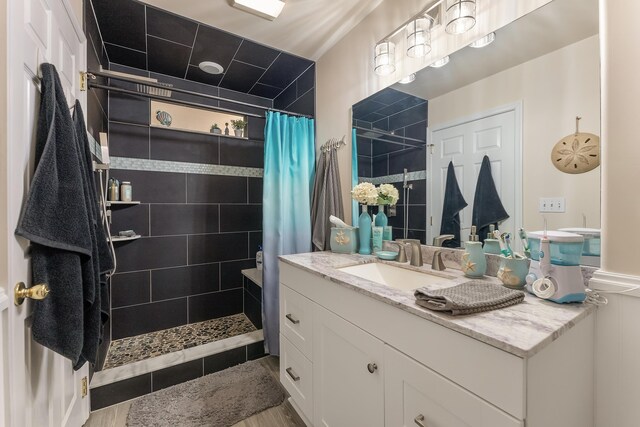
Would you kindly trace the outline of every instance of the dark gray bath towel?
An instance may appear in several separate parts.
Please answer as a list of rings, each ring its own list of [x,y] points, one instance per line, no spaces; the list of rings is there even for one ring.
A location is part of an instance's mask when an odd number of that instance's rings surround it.
[[[524,293],[520,291],[508,289],[500,285],[481,282],[472,281],[444,289],[434,290],[430,290],[426,288],[420,288],[415,291],[416,303],[421,306],[436,311],[446,311],[453,315],[458,315],[471,314],[503,308],[520,303],[524,300]]]
[[[483,159],[476,186],[472,217],[472,225],[476,226],[480,241],[484,242],[489,230],[491,224],[495,225],[498,230],[498,223],[509,218],[509,215],[504,208],[494,182],[491,171],[491,164],[489,158],[485,155]]]
[[[455,169],[451,161],[448,166],[445,191],[443,205],[442,218],[440,231],[440,235],[451,234],[455,235],[454,239],[444,242],[442,246],[456,248],[461,247],[460,230],[460,211],[468,206],[459,187],[455,173]]]
[[[333,215],[339,218],[344,218],[340,179],[337,161],[337,154],[336,149],[331,149],[329,152],[321,153],[316,170],[316,174],[312,197],[312,241],[315,248],[320,251],[330,249],[331,224],[328,218]]]
[[[84,343],[84,308],[95,301],[95,273],[92,261],[95,236],[84,188],[85,178],[73,124],[57,71],[52,64],[42,64],[41,101],[37,127],[35,158],[35,171],[16,231],[17,235],[31,240],[32,277],[33,283],[47,283],[51,291],[46,299],[34,302],[32,333],[35,341],[70,359],[77,369]]]
[[[100,217],[97,194],[95,192],[95,182],[92,170],[92,160],[84,117],[80,101],[76,100],[73,117],[77,146],[84,177],[84,192],[90,219],[93,239],[95,243],[92,248],[92,261],[94,277],[90,280],[84,282],[85,288],[85,296],[93,295],[93,302],[89,303],[89,298],[85,297],[84,318],[84,337],[82,353],[77,365],[78,369],[86,361],[95,363],[97,356],[97,351],[103,335],[103,324],[108,321],[109,313],[107,281],[106,274],[112,270],[113,262],[104,227]]]

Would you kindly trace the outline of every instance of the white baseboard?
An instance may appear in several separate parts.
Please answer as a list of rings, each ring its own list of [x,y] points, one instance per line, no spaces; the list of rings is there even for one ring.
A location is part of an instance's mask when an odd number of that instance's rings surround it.
[[[594,273],[594,274],[589,283],[589,287],[594,290],[601,291],[605,294],[609,292],[623,296],[635,297],[640,298],[640,276],[629,275],[599,270]]]

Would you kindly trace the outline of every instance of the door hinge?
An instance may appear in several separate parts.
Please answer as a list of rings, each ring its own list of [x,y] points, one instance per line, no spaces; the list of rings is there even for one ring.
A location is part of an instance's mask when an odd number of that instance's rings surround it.
[[[86,376],[82,378],[81,383],[81,397],[84,398],[87,396],[88,392],[88,380]]]
[[[433,218],[434,217],[430,216],[430,221],[429,219],[430,224],[428,225],[433,226]]]
[[[87,73],[85,72],[80,72],[80,91],[86,91],[87,89]]]

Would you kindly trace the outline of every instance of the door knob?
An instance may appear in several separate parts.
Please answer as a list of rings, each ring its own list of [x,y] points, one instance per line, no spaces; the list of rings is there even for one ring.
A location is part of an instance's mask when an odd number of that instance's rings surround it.
[[[50,290],[46,284],[41,284],[35,285],[29,288],[28,289],[22,281],[15,286],[14,291],[14,303],[17,307],[22,304],[26,298],[37,300],[41,300],[47,297],[50,292]]]
[[[369,363],[367,366],[368,371],[371,373],[373,373],[378,369],[377,364],[373,363]]]

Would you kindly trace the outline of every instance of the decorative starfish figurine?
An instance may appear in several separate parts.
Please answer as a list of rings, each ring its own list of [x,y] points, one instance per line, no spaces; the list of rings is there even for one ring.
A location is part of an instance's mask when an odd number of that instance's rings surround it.
[[[464,264],[462,267],[463,272],[474,271],[475,271],[475,269],[476,263],[472,262],[469,260],[469,256],[468,254],[464,254],[462,258]]]
[[[343,232],[345,231],[338,231],[336,235],[335,240],[339,245],[344,245],[350,242],[350,238]]]
[[[502,267],[498,272],[498,279],[500,279],[503,283],[504,284],[510,285],[514,285],[518,284],[519,280],[517,276],[513,275],[512,272],[513,270],[508,267]]]

